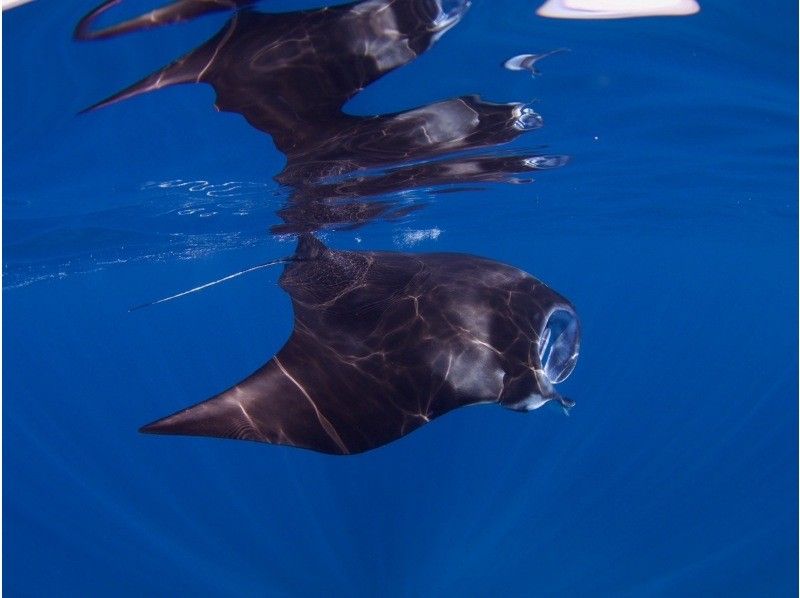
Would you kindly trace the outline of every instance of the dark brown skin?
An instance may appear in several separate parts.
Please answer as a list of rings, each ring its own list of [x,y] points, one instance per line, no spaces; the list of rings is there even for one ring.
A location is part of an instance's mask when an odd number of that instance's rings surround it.
[[[274,358],[239,384],[207,401],[141,428],[146,433],[224,437],[290,445],[333,454],[359,453],[391,442],[457,407],[490,402],[525,410],[520,404],[532,395],[571,406],[537,373],[543,370],[539,355],[540,337],[548,314],[559,309],[575,314],[571,304],[544,284],[516,268],[474,256],[448,253],[421,254],[333,251],[309,234],[300,238],[294,262],[287,265],[279,284],[291,297],[295,315],[294,332]]]
[[[178,83],[208,83],[217,91],[216,108],[240,114],[255,128],[269,135],[288,161],[276,180],[292,190],[275,232],[300,234],[298,247],[279,281],[292,300],[295,317],[293,334],[277,355],[245,380],[213,398],[142,428],[145,433],[209,436],[285,444],[331,454],[355,454],[389,443],[457,407],[494,401],[512,409],[529,410],[552,400],[570,406],[555,390],[541,359],[552,331],[545,326],[556,309],[575,321],[560,348],[568,375],[577,357],[579,334],[571,303],[516,267],[469,255],[334,251],[310,234],[324,228],[352,228],[379,218],[398,218],[421,206],[398,203],[392,195],[412,188],[510,180],[514,174],[562,165],[565,158],[516,153],[480,155],[474,151],[510,141],[541,122],[520,104],[493,104],[469,95],[398,113],[356,117],[343,111],[344,104],[366,86],[425,52],[445,30],[459,21],[464,11],[443,15],[436,0],[381,0],[292,13],[272,14],[240,9],[217,35],[179,60],[92,107],[97,108],[143,93]],[[79,39],[97,39],[193,18],[205,13],[251,4],[247,1],[181,0],[149,14],[93,33],[92,21],[111,4],[103,5],[84,18],[75,33]]]
[[[414,188],[463,183],[510,181],[518,173],[527,173],[564,163],[564,157],[553,157],[548,161],[533,161],[530,151],[506,156],[463,154],[514,140],[525,130],[539,125],[535,117],[522,127],[519,119],[525,108],[519,103],[495,104],[467,95],[398,113],[357,117],[342,111],[346,102],[382,76],[411,61],[431,47],[437,36],[460,19],[460,12],[443,18],[434,0],[388,0],[371,4],[359,3],[315,10],[276,14],[244,10],[237,12],[218,34],[177,61],[87,110],[95,109],[160,88],[183,83],[206,83],[215,88],[217,109],[241,114],[253,127],[271,136],[277,148],[287,156],[286,166],[275,179],[290,188],[290,201],[280,214],[286,223],[276,227],[274,232],[295,233],[331,228],[352,228],[380,218],[404,216],[409,210],[386,196]],[[194,18],[202,7],[206,12],[248,2],[193,0],[174,3],[161,10],[159,23]],[[107,37],[155,25],[150,14],[91,35]],[[78,32],[86,30],[103,6],[84,18]]]
[[[83,41],[107,39],[133,32],[191,20],[203,15],[215,12],[227,11],[252,4],[257,0],[179,0],[129,20],[98,30],[93,30],[92,26],[96,19],[116,5],[120,4],[122,0],[108,0],[90,12],[81,19],[75,29],[73,36],[76,40]]]

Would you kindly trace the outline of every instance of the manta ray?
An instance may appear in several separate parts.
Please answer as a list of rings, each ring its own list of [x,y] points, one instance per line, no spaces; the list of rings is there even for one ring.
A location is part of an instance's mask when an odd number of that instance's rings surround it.
[[[573,304],[545,284],[517,268],[475,256],[453,253],[423,254],[332,250],[310,234],[303,234],[280,278],[280,285],[291,297],[295,323],[289,340],[269,362],[242,381],[210,399],[140,428],[145,433],[220,437],[287,445],[338,455],[361,453],[392,442],[453,409],[483,403],[497,403],[512,410],[529,411],[555,400],[567,409],[574,403],[557,392],[554,386],[568,377],[577,362],[581,331]]]
[[[215,108],[241,114],[252,127],[270,135],[276,146],[287,158],[287,166],[278,178],[284,184],[345,173],[356,168],[385,165],[510,140],[519,135],[522,128],[512,126],[520,117],[531,126],[538,126],[538,115],[525,113],[519,103],[500,107],[474,99],[454,99],[394,114],[359,116],[344,112],[344,105],[364,88],[427,51],[446,32],[461,20],[471,1],[443,2],[439,0],[370,0],[323,8],[280,13],[260,12],[246,6],[252,3],[240,0],[182,0],[153,13],[93,33],[90,27],[94,20],[114,3],[103,4],[81,20],[74,34],[80,40],[102,38],[155,25],[193,18],[201,13],[240,7],[216,35],[185,55],[134,84],[86,109],[91,111],[141,94],[179,84],[206,83],[216,91]]]
[[[277,149],[286,155],[286,164],[275,180],[291,189],[286,208],[279,213],[285,222],[272,229],[277,233],[302,233],[328,228],[353,228],[380,217],[394,219],[413,210],[396,197],[411,188],[515,180],[515,175],[563,165],[564,156],[542,156],[538,150],[479,155],[476,151],[511,141],[542,124],[540,116],[524,102],[494,103],[469,94],[394,113],[357,115],[346,112],[345,104],[369,85],[427,52],[444,33],[460,22],[470,6],[469,0],[371,0],[324,8],[281,13],[253,11],[248,0],[181,0],[142,16],[94,31],[94,21],[117,2],[105,3],[85,16],[76,28],[75,37],[80,40],[103,39],[139,30],[189,20],[206,13],[238,8],[217,34],[180,58],[134,84],[87,109],[91,110],[177,84],[208,84],[216,91],[216,109],[241,114],[252,127],[271,136]]]
[[[139,30],[189,20],[209,12],[238,9],[215,36],[177,60],[94,106],[90,110],[171,85],[207,83],[216,91],[215,107],[242,115],[252,127],[269,135],[288,160],[275,180],[293,189],[287,205],[278,212],[284,222],[274,230],[300,235],[294,255],[286,259],[279,285],[290,295],[294,312],[294,330],[283,348],[260,369],[219,395],[141,428],[144,433],[221,437],[288,445],[336,455],[360,453],[390,443],[455,408],[482,403],[497,403],[513,410],[530,411],[552,401],[568,409],[574,403],[554,390],[573,370],[579,353],[580,327],[571,302],[525,272],[488,259],[463,254],[339,251],[328,248],[312,234],[325,226],[354,227],[380,216],[403,216],[415,206],[395,206],[386,195],[425,185],[509,180],[509,174],[560,166],[564,157],[515,152],[480,154],[475,151],[510,141],[542,124],[539,115],[523,103],[495,104],[473,96],[458,97],[395,113],[362,116],[346,113],[345,104],[369,84],[420,56],[463,17],[470,0],[370,0],[320,9],[280,13],[252,11],[250,0],[180,0],[141,16],[95,31],[93,22],[117,1],[111,0],[91,12],[77,25],[76,39],[103,39]],[[157,302],[172,299],[262,267],[269,262]],[[368,196],[381,196],[381,201],[362,201]]]

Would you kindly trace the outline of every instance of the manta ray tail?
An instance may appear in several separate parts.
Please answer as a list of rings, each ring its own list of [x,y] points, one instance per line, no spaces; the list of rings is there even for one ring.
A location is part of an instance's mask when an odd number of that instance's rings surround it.
[[[136,311],[144,308],[163,303],[194,293],[238,277],[273,265],[284,264],[294,260],[289,257],[270,261],[247,268],[243,270],[232,273],[223,277],[200,285],[173,295],[169,296],[130,308],[128,312]]]
[[[273,260],[252,266],[217,279],[180,292],[166,297],[132,307],[127,311],[131,312],[177,299],[193,293],[198,292],[240,276],[275,265],[301,261],[308,261],[317,259],[327,251],[324,244],[311,234],[305,234],[300,237],[295,255]]]

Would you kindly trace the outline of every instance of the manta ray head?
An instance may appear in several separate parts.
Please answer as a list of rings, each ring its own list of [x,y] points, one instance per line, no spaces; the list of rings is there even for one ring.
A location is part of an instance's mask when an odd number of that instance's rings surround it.
[[[506,375],[503,394],[500,403],[509,409],[521,411],[530,411],[556,400],[565,410],[574,406],[574,401],[562,396],[555,390],[555,386],[568,378],[577,363],[580,347],[580,326],[576,313],[569,303],[556,301],[545,314],[538,329],[538,339],[530,356],[526,370],[516,375]]]

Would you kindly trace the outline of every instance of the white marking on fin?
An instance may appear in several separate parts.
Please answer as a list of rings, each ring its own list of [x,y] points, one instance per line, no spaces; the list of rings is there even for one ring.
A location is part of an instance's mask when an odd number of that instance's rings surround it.
[[[293,377],[289,373],[280,361],[277,356],[273,358],[276,364],[284,375],[297,387],[309,402],[314,410],[318,420],[323,429],[342,451],[345,454],[349,454],[349,451],[341,439],[331,423],[321,412],[316,405],[313,400],[301,384]]]

